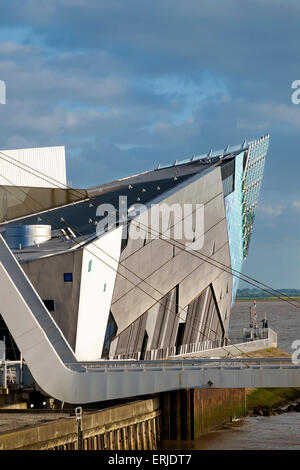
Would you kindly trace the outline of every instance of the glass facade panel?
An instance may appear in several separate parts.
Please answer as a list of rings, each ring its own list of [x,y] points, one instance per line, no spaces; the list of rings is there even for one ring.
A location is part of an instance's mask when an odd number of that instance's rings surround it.
[[[243,197],[242,190],[243,174],[244,176],[243,167],[244,152],[243,152],[235,157],[235,180],[234,184],[235,190],[225,198],[225,204],[227,224],[229,243],[231,264],[231,268],[241,272],[244,257],[243,252],[243,224],[242,203]],[[238,278],[233,275],[232,300],[232,304],[234,301],[238,285]]]
[[[243,260],[247,257],[255,216],[255,211],[257,206],[264,168],[266,154],[268,149],[269,141],[269,136],[268,136],[257,141],[251,142],[246,150],[235,157],[235,169],[234,190],[231,194],[227,195],[225,186],[224,191],[227,225],[230,251],[231,265],[232,269],[237,270],[236,274],[242,270]],[[232,304],[234,301],[238,285],[238,278],[233,275]]]
[[[246,258],[248,253],[249,247],[255,216],[255,211],[257,206],[264,168],[266,154],[268,149],[269,141],[269,137],[264,138],[251,144],[249,148],[245,171],[243,183],[243,199],[242,203],[243,211],[243,242],[244,258]]]

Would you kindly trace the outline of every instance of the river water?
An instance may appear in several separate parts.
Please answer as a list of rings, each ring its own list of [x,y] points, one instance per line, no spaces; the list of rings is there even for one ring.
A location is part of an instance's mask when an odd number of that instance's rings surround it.
[[[265,417],[247,417],[238,424],[230,429],[222,429],[208,434],[195,441],[166,441],[164,449],[207,450],[300,450],[300,413],[296,412],[291,412],[275,416]]]
[[[292,344],[294,340],[300,340],[300,301],[294,303],[299,307],[297,308],[284,301],[277,302],[269,301],[257,301],[256,311],[259,326],[262,326],[261,320],[264,318],[264,314],[266,313],[270,328],[274,330],[278,336],[278,347],[283,350],[291,354],[294,350],[292,348]],[[234,338],[235,338],[242,342],[242,331],[243,327],[248,327],[249,323],[249,307],[253,305],[253,302],[242,301],[244,302],[235,302],[230,319],[230,336],[233,342]]]
[[[220,429],[194,441],[169,441],[165,444],[167,449],[232,450],[300,450],[300,413],[294,412],[289,412],[274,416],[267,417],[259,416],[252,417],[248,416],[227,429]],[[296,308],[285,302],[269,302],[257,301],[257,316],[260,327],[266,311],[270,327],[278,333],[278,347],[286,352],[293,353],[292,344],[294,340],[300,339],[300,308]],[[242,328],[248,326],[249,320],[249,308],[252,302],[236,302],[231,314],[230,327],[230,337],[242,341]]]

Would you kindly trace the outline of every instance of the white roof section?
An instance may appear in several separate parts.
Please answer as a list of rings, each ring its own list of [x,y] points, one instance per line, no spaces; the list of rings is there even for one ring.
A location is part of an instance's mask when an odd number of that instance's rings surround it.
[[[65,146],[54,146],[52,147],[30,148],[24,149],[0,150],[0,185],[13,186],[13,185],[30,187],[65,188],[67,183],[66,178],[66,171]]]

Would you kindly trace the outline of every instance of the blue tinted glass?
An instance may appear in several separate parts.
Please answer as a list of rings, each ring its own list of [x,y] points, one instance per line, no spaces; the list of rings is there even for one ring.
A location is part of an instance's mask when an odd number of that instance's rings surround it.
[[[64,281],[67,282],[72,282],[72,273],[64,273]]]

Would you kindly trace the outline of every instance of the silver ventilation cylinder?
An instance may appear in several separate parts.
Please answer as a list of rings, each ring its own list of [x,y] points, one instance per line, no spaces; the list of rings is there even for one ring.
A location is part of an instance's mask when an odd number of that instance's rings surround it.
[[[11,249],[20,249],[41,244],[51,239],[51,225],[14,225],[6,227],[6,241],[8,245]]]

